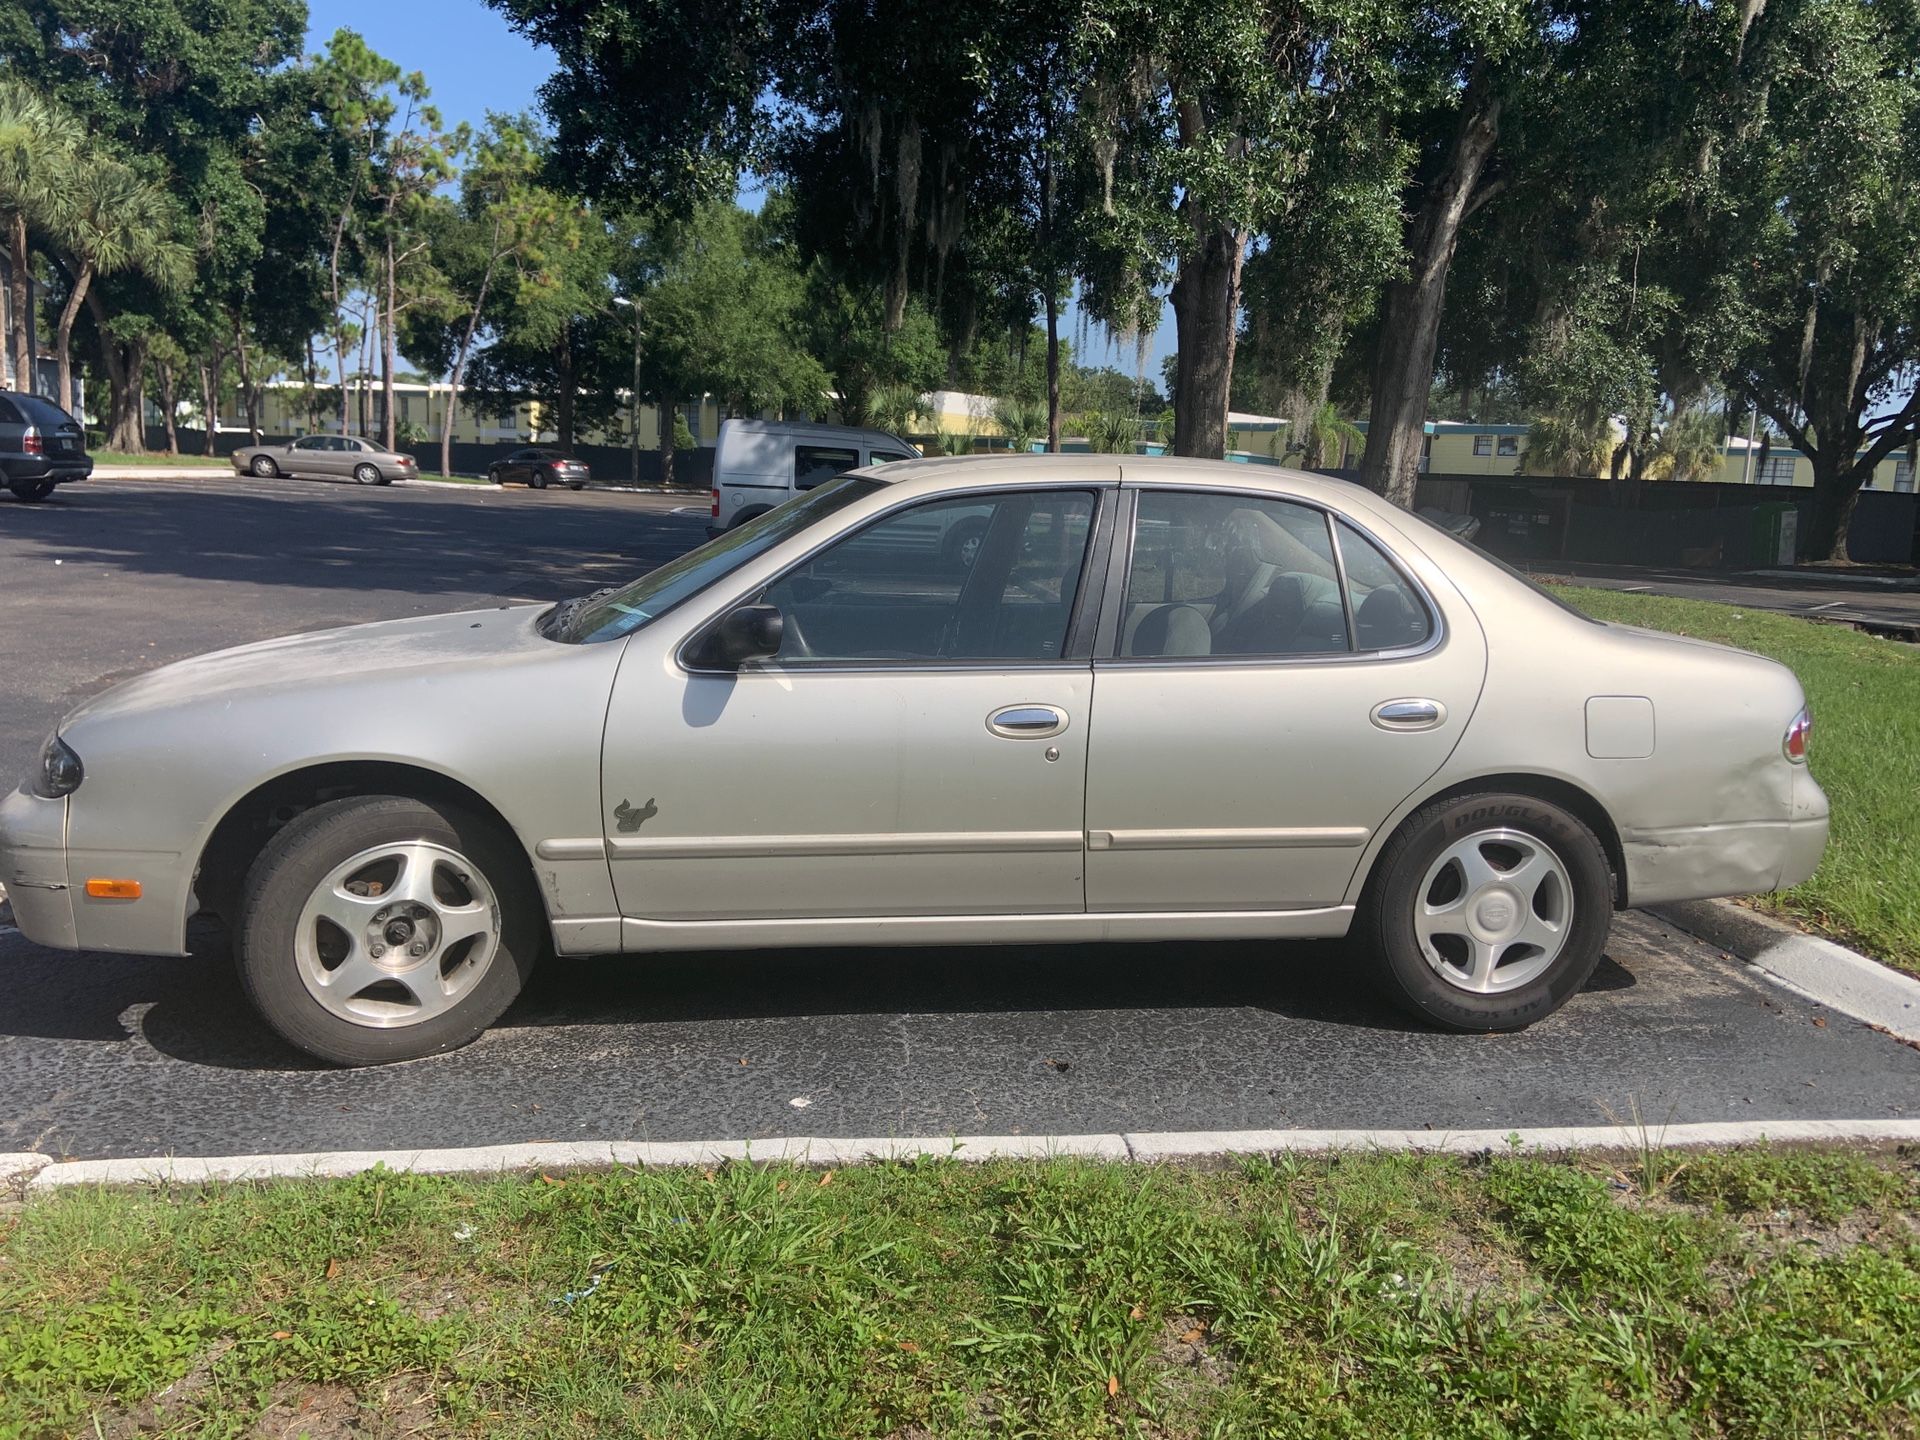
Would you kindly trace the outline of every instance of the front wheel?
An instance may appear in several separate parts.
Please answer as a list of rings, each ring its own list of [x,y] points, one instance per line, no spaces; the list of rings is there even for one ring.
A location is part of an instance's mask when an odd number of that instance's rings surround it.
[[[300,814],[275,835],[248,874],[235,948],[244,990],[271,1027],[294,1046],[337,1065],[365,1065],[419,1058],[463,1046],[487,1028],[517,996],[544,947],[541,906],[523,853],[492,825],[453,806],[385,795],[332,801]]]
[[[1581,989],[1599,962],[1610,929],[1614,890],[1606,853],[1590,828],[1567,810],[1531,796],[1511,793],[1480,793],[1437,802],[1412,815],[1383,850],[1362,903],[1356,929],[1385,994],[1414,1014],[1447,1029],[1480,1032],[1520,1030],[1552,1013]]]
[[[253,458],[249,467],[253,475],[260,478],[274,478],[278,476],[279,470],[277,464],[270,456],[260,455]]]
[[[17,499],[28,502],[39,502],[49,497],[55,488],[55,483],[47,478],[40,480],[12,482],[9,488]]]

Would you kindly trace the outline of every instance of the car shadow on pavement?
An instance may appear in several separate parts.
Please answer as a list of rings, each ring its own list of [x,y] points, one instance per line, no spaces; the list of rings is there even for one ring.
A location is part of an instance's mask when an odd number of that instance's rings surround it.
[[[674,1025],[725,1020],[865,1014],[987,1014],[1143,1010],[1260,1009],[1303,1022],[1383,1032],[1419,1031],[1424,1028],[1369,990],[1349,948],[1340,942],[1212,942],[708,952],[550,960],[498,1025],[511,1028]],[[235,976],[225,930],[215,921],[194,922],[188,957],[78,956],[23,945],[5,958],[11,996],[0,1014],[0,1035],[114,1043],[140,1037],[157,1052],[190,1064],[237,1070],[294,1071],[327,1068],[273,1036],[246,1001]],[[1636,984],[1633,974],[1611,959],[1603,959],[1587,990],[1620,990]]]

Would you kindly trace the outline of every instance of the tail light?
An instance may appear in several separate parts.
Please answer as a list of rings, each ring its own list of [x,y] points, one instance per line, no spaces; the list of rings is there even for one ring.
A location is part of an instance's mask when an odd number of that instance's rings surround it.
[[[711,492],[711,518],[716,520],[720,517],[721,509],[721,501],[720,492],[716,486]]]
[[[1788,727],[1783,742],[1783,751],[1789,761],[1798,764],[1807,763],[1810,734],[1813,722],[1810,707],[1805,707],[1798,713]]]
[[[30,427],[25,430],[22,441],[22,446],[24,453],[32,455],[44,455],[45,451],[44,442],[37,429]]]

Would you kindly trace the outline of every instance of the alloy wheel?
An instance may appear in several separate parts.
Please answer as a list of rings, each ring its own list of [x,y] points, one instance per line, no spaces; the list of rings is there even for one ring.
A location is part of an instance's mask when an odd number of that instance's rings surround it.
[[[1542,840],[1523,831],[1500,828],[1477,831],[1448,845],[1429,867],[1415,897],[1414,930],[1423,956],[1438,976],[1458,989],[1481,995],[1515,990],[1542,975],[1565,950],[1573,921],[1573,888],[1566,866]]]
[[[417,1025],[452,1010],[480,983],[500,949],[501,915],[494,891],[477,867],[455,850],[423,840],[383,844],[359,852],[338,865],[314,888],[299,917],[294,944],[296,966],[308,994],[329,1013],[358,1025],[381,1029]]]

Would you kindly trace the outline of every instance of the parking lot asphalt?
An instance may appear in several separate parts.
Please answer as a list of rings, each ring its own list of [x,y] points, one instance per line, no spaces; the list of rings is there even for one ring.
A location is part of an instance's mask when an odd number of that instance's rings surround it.
[[[1524,1035],[1461,1038],[1415,1027],[1359,989],[1343,945],[1179,944],[724,953],[552,961],[496,1030],[457,1054],[373,1071],[329,1071],[279,1044],[245,1007],[219,926],[196,924],[191,958],[68,955],[35,947],[0,921],[0,1148],[85,1157],[461,1146],[538,1140],[733,1139],[805,1134],[872,1137],[1259,1128],[1465,1128],[1909,1117],[1920,1113],[1920,1052],[1769,985],[1643,914],[1625,914],[1589,991]],[[118,677],[206,649],[320,626],[575,593],[650,568],[700,539],[704,506],[667,497],[165,479],[89,482],[37,507],[0,500],[0,572],[8,586],[0,633],[0,771],[19,772],[60,712]]]

